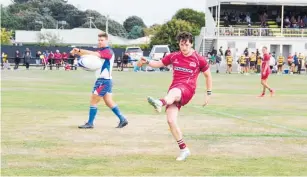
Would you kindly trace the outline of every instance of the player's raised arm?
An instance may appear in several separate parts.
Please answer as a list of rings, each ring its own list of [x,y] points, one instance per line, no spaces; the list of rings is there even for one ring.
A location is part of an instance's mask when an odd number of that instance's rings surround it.
[[[149,65],[151,67],[155,68],[159,68],[165,66],[162,61],[163,60],[155,61],[151,60],[153,61],[151,61],[143,57],[139,60],[139,61],[137,65],[140,67],[145,64]]]
[[[162,59],[158,61],[153,61],[153,60],[151,61],[143,57],[139,60],[138,65],[140,68],[143,64],[147,64],[151,67],[155,68],[159,68],[161,67],[170,65],[172,62],[172,56],[175,54],[171,53],[173,54],[169,54],[167,55]]]
[[[87,50],[78,48],[74,48],[70,53],[73,55],[77,54],[77,55],[81,56],[86,55],[93,55],[98,57],[102,57],[101,56],[99,52]]]

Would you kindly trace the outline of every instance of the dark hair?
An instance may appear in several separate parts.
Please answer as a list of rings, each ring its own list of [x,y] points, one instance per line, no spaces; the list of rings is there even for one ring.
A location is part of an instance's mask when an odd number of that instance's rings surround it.
[[[106,37],[104,38],[108,39],[108,34],[104,32],[102,32],[98,34],[98,37]]]
[[[180,42],[181,40],[184,41],[189,41],[192,45],[193,41],[193,35],[191,33],[187,32],[180,32],[177,36],[177,41]]]

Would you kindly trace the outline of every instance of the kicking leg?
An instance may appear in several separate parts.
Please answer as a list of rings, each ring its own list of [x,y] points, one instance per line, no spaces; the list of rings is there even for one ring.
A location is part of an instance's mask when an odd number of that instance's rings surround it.
[[[101,98],[101,97],[95,94],[92,94],[91,98],[90,103],[89,115],[88,122],[84,125],[79,126],[78,128],[83,129],[87,129],[95,127],[93,125],[97,112],[97,105],[99,102]]]
[[[179,110],[177,106],[174,104],[168,106],[166,111],[167,115],[167,121],[170,128],[172,134],[174,138],[177,142],[180,149],[180,154],[176,159],[177,161],[181,161],[186,159],[190,154],[190,152],[183,140],[182,137],[182,133],[177,123],[177,119]]]
[[[112,111],[118,118],[120,121],[117,127],[115,128],[121,128],[125,127],[128,123],[128,122],[124,115],[121,114],[123,113],[121,113],[119,108],[113,100],[112,95],[111,93],[107,93],[103,98],[105,103]]]
[[[177,101],[180,101],[181,99],[181,90],[177,88],[172,88],[164,98],[158,100],[151,97],[148,97],[148,100],[149,104],[153,106],[157,112],[161,112],[163,106],[170,105]]]

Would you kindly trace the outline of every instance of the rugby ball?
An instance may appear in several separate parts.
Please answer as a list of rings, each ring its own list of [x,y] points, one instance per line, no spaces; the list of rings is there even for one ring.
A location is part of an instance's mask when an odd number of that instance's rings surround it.
[[[83,57],[82,55],[78,61],[78,67],[80,67],[85,70],[88,71],[95,71],[101,68],[102,67],[102,63],[101,58],[98,57],[93,55],[83,55]]]

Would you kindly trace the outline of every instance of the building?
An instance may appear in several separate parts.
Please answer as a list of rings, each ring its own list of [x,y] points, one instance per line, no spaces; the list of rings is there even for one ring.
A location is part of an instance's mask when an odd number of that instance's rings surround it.
[[[238,53],[242,54],[246,47],[251,51],[255,51],[263,46],[267,46],[270,52],[276,52],[276,55],[282,55],[286,57],[290,54],[288,53],[294,54],[294,52],[302,53],[307,57],[307,23],[305,28],[292,28],[292,24],[288,27],[283,27],[286,25],[284,19],[289,16],[290,22],[293,15],[297,21],[301,14],[300,20],[305,17],[303,15],[307,13],[307,0],[298,0],[294,1],[288,0],[211,0],[207,2],[207,6],[205,11],[206,15],[206,26],[201,29],[200,36],[197,36],[195,42],[195,47],[201,54],[205,55],[214,48],[217,50],[222,46],[224,52],[229,47],[233,54]],[[246,18],[241,18],[241,11],[243,17],[248,15],[251,22],[247,22]],[[279,20],[277,20],[279,15]]]
[[[15,43],[29,44],[38,43],[46,43],[55,42],[62,45],[81,46],[96,46],[98,41],[97,40],[98,35],[101,30],[94,28],[76,28],[72,29],[42,29],[39,31],[34,31],[16,30]],[[151,41],[149,37],[145,37],[133,40],[111,35],[109,33],[109,40],[112,45],[134,45],[147,44]]]

